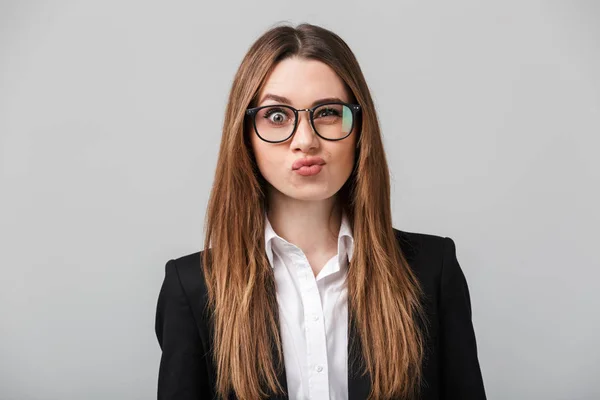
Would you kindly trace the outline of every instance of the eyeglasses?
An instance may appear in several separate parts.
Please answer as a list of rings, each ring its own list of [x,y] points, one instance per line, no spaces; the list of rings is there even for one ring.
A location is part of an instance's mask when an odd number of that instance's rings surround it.
[[[278,143],[286,141],[295,133],[298,125],[298,112],[303,111],[309,112],[310,125],[315,133],[324,140],[335,141],[342,140],[350,135],[353,129],[357,114],[361,109],[360,105],[341,102],[330,102],[318,105],[309,109],[297,109],[288,105],[267,105],[246,109],[246,115],[251,116],[255,132],[264,141],[271,143]]]

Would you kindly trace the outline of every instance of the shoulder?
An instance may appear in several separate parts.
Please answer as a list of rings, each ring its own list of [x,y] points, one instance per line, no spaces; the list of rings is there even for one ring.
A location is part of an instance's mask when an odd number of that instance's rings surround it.
[[[446,236],[431,234],[405,231],[393,228],[397,240],[402,252],[413,271],[423,286],[426,292],[437,292],[442,282],[442,278],[460,268],[456,259],[456,246],[453,239]]]
[[[445,236],[423,233],[405,231],[393,228],[398,243],[404,255],[408,261],[412,261],[415,265],[436,263],[442,261],[447,252],[450,247],[454,247],[454,241],[450,238]]]
[[[447,237],[433,234],[413,232],[405,231],[393,228],[396,237],[406,257],[411,258],[415,258],[431,252],[441,254],[446,244]]]
[[[166,263],[165,270],[165,282],[173,281],[178,283],[180,288],[191,306],[194,315],[196,319],[201,320],[205,318],[206,305],[208,300],[207,291],[202,268],[202,257],[204,250],[202,250],[175,258],[171,259]]]
[[[202,256],[204,251],[199,251],[189,254],[180,256],[176,258],[170,260],[166,267],[168,274],[168,269],[171,268],[179,274],[182,275],[194,275],[198,272],[201,272],[202,264]]]

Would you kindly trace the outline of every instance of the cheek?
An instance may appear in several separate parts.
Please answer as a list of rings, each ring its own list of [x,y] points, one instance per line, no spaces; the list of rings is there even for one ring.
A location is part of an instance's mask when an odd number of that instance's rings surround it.
[[[339,148],[337,152],[332,155],[338,160],[339,160],[338,165],[339,174],[348,175],[351,173],[354,164],[355,152],[355,146],[352,142],[347,145],[345,143],[343,148]]]
[[[258,166],[261,167],[263,163],[263,161],[265,157],[265,152],[263,147],[253,136],[252,140],[251,138],[252,150]]]
[[[273,172],[278,170],[277,159],[275,152],[276,149],[270,147],[270,144],[264,142],[255,136],[251,141],[254,154],[258,168],[260,172],[265,179],[270,182],[272,179]]]

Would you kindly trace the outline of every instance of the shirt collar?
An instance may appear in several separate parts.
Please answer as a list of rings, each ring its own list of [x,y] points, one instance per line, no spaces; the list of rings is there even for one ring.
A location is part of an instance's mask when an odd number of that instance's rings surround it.
[[[341,224],[338,236],[338,266],[344,263],[346,254],[348,256],[348,260],[351,262],[354,248],[354,240],[352,231],[347,214],[343,210]],[[281,240],[285,240],[278,235],[273,229],[266,212],[264,213],[265,223],[265,250],[270,264],[272,268],[274,267],[273,256],[273,239],[277,238]]]

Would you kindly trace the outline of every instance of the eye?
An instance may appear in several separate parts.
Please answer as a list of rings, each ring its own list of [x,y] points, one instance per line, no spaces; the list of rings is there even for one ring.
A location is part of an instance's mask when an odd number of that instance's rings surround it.
[[[263,117],[269,120],[269,122],[275,125],[281,125],[287,123],[290,118],[288,110],[282,108],[278,108],[272,107],[274,108],[266,108],[264,112]]]
[[[324,106],[316,110],[315,114],[315,118],[333,117],[337,117],[341,116],[341,113],[339,109],[339,106],[335,105],[330,105],[332,106]]]

